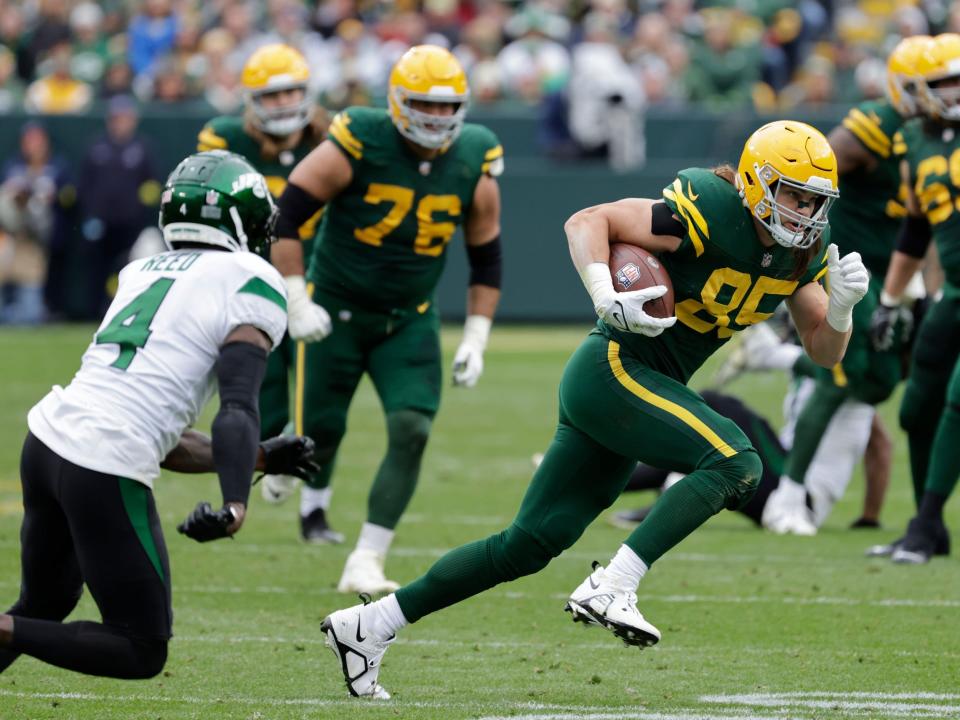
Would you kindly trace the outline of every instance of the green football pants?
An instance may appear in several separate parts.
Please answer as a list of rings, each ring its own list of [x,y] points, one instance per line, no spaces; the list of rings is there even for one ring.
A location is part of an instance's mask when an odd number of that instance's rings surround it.
[[[321,488],[329,486],[338,448],[345,432],[349,406],[364,373],[369,374],[387,417],[388,451],[374,484],[370,505],[376,505],[375,497],[392,497],[369,516],[370,521],[385,527],[394,527],[413,492],[432,419],[438,410],[441,391],[441,356],[439,334],[439,317],[434,307],[427,304],[408,311],[383,313],[364,310],[335,296],[314,292],[313,299],[327,310],[333,322],[332,334],[318,343],[297,343],[295,410],[295,432],[313,437],[317,447],[315,458],[323,469],[309,480],[310,487]],[[386,485],[393,487],[389,494],[384,491]]]
[[[911,367],[900,410],[900,425],[908,434],[911,470],[917,503],[925,490],[948,497],[960,474],[960,365],[960,289],[946,284],[943,297],[929,309],[922,322],[915,341]]]
[[[723,507],[737,508],[751,498],[761,473],[761,462],[743,432],[731,421],[715,412],[692,390],[621,352],[621,346],[599,334],[590,334],[567,364],[560,388],[559,422],[556,434],[530,484],[513,523],[504,531],[448,552],[425,575],[396,592],[406,619],[413,621],[504,582],[536,572],[577,541],[588,525],[620,495],[637,461],[689,474],[661,496],[650,515],[625,542],[649,565]]]
[[[295,344],[286,333],[281,343],[268,357],[267,365],[259,396],[259,403],[261,423],[261,440],[276,436],[282,433],[290,420],[289,376],[294,364]]]

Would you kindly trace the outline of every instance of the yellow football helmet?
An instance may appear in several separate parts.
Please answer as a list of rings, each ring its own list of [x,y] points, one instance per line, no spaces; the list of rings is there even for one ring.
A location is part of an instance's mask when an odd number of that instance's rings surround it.
[[[933,38],[930,47],[917,58],[917,71],[919,90],[919,102],[923,109],[934,119],[950,121],[960,121],[960,34],[944,33]]]
[[[744,204],[753,216],[766,228],[777,243],[786,247],[805,249],[815,244],[827,226],[827,215],[831,204],[838,195],[838,174],[836,157],[826,138],[812,126],[797,121],[777,121],[766,124],[753,133],[746,142],[738,165],[737,184]],[[816,194],[814,213],[809,217],[783,205],[776,197],[784,187]]]
[[[467,77],[457,58],[444,48],[431,45],[420,45],[408,49],[394,66],[389,77],[388,90],[388,105],[391,118],[398,131],[406,138],[417,145],[430,149],[445,148],[453,142],[462,130],[469,101],[469,90]],[[451,116],[437,115],[413,108],[413,101],[433,103],[454,104],[455,110]]]
[[[254,125],[263,132],[280,137],[288,135],[304,127],[310,122],[314,109],[314,102],[308,90],[309,66],[301,53],[287,45],[278,43],[264,46],[254,52],[246,62],[241,75],[241,81],[244,91],[244,100],[249,110]],[[283,105],[267,107],[263,102],[264,96],[280,91],[302,89],[301,100]]]
[[[895,47],[888,57],[886,93],[888,100],[901,116],[908,117],[916,115],[920,110],[918,103],[918,91],[917,69],[925,54],[928,55],[934,43],[933,38],[924,34],[903,38]]]

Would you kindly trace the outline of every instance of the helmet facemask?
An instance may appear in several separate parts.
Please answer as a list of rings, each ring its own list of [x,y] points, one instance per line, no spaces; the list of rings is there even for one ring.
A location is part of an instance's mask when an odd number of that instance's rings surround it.
[[[935,80],[927,80],[923,85],[922,89],[924,102],[930,115],[941,120],[952,121],[960,121],[960,74],[954,74]],[[949,80],[955,81],[951,84],[944,87],[939,84]]]
[[[887,98],[902,117],[912,117],[919,114],[918,97],[921,92],[917,82],[914,78],[895,73],[889,73],[886,91]]]
[[[276,137],[286,137],[303,128],[312,120],[315,105],[305,83],[294,83],[274,82],[269,84],[264,89],[255,91],[245,91],[245,101],[251,112],[254,125],[263,132]],[[264,96],[282,91],[299,89],[302,93],[301,99],[296,102],[268,108],[263,102]]]
[[[783,175],[770,165],[760,166],[754,162],[753,168],[755,176],[763,187],[764,199],[754,208],[754,216],[768,231],[773,239],[779,244],[787,248],[805,249],[814,245],[819,239],[828,224],[827,216],[831,205],[838,196],[838,192],[830,180],[816,176],[811,176],[806,183],[796,181]],[[785,188],[791,188],[803,193],[815,193],[815,210],[809,217],[777,201],[777,194]],[[794,225],[796,229],[788,228],[787,223]]]
[[[459,135],[465,121],[469,100],[469,94],[460,95],[454,94],[450,88],[442,87],[433,89],[449,92],[414,93],[400,86],[396,86],[392,90],[390,99],[400,120],[394,123],[401,134],[416,145],[429,149],[440,149],[450,146]],[[453,104],[456,110],[450,115],[439,115],[416,109],[412,104],[416,101],[441,104]]]

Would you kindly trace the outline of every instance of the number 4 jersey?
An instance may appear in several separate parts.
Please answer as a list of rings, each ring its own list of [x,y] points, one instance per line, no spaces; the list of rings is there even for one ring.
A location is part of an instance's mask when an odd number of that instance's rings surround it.
[[[286,329],[286,290],[280,274],[268,263],[252,253],[209,250],[179,250],[136,260],[120,271],[118,292],[82,359],[80,369],[66,389],[56,385],[28,414],[30,432],[64,459],[91,470],[133,479],[150,486],[160,472],[159,464],[176,445],[183,430],[192,425],[216,389],[214,367],[225,339],[234,328],[249,323],[267,334],[276,348]]]
[[[826,272],[826,255],[823,249],[829,241],[828,230],[821,238],[819,251],[812,253],[810,263],[795,280],[796,251],[776,244],[767,247],[759,241],[753,221],[734,186],[708,169],[693,168],[681,171],[676,179],[663,190],[663,197],[686,231],[677,250],[660,257],[673,283],[677,323],[655,338],[618,331],[600,322],[601,332],[621,343],[634,356],[652,368],[684,383],[735,332],[771,317],[777,306],[804,284],[819,280]]]
[[[308,275],[319,289],[373,311],[409,308],[430,299],[444,267],[446,248],[455,231],[466,219],[477,183],[484,174],[499,176],[503,166],[503,151],[493,132],[481,126],[467,123],[454,143],[430,162],[419,159],[397,130],[385,110],[355,107],[335,115],[327,135],[352,165],[352,183],[326,206]]]

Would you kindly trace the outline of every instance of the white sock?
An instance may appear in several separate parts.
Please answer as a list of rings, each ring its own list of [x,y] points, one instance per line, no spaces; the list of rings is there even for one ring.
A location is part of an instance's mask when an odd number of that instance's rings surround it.
[[[372,630],[383,639],[388,638],[409,624],[402,612],[394,592],[385,597],[364,607],[363,612],[370,613],[369,618],[373,621]]]
[[[395,534],[393,530],[377,525],[365,522],[361,529],[356,546],[356,550],[365,549],[371,550],[382,556],[386,556]]]
[[[305,485],[301,488],[300,507],[300,514],[303,518],[308,515],[318,507],[326,511],[329,507],[332,496],[332,487],[328,487],[321,489],[315,489]]]
[[[627,545],[623,544],[604,570],[604,576],[613,582],[616,586],[635,591],[640,581],[648,570],[647,564]]]

